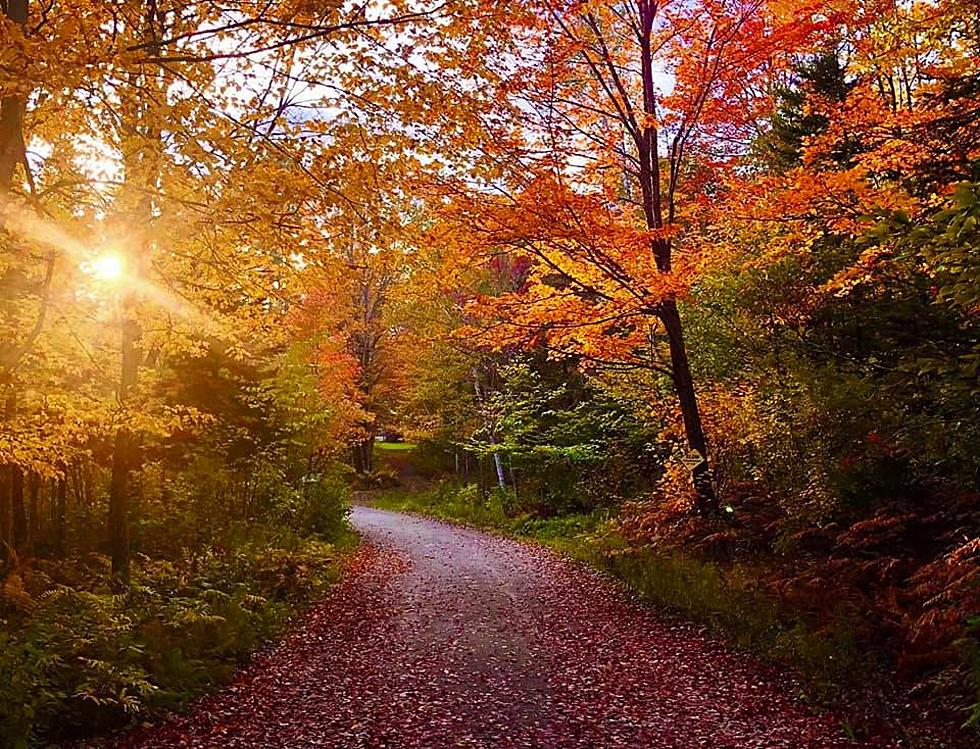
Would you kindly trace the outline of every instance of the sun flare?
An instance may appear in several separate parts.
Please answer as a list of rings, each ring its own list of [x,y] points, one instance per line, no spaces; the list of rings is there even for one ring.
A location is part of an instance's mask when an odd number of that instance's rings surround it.
[[[99,257],[92,262],[90,266],[92,275],[101,280],[109,282],[114,282],[120,280],[123,276],[125,272],[125,264],[121,256],[114,254],[106,254]]]

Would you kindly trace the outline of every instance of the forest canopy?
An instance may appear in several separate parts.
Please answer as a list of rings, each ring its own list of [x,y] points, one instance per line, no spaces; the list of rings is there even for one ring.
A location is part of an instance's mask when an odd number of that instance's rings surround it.
[[[779,626],[860,653],[963,721],[977,723],[980,676],[980,19],[974,0],[513,0],[234,0],[2,0],[0,26],[0,663],[0,731],[14,746],[97,734],[151,710],[172,708],[215,681],[335,577],[351,534],[344,521],[351,491],[392,485],[406,466],[378,459],[378,441],[411,442],[411,476],[443,483],[439,501],[488,510],[509,529],[582,516],[619,560],[688,559],[765,598]],[[100,717],[78,730],[79,716],[96,707]]]

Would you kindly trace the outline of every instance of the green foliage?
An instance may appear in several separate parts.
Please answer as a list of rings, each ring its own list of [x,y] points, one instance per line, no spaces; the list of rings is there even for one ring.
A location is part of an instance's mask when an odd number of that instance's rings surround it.
[[[310,423],[293,424],[264,397],[249,403],[247,373],[239,372],[236,386],[229,371],[222,370],[223,394],[209,403],[202,383],[201,402],[221,415],[222,425],[205,435],[183,435],[160,442],[147,440],[148,461],[139,473],[139,501],[132,514],[135,559],[130,582],[124,588],[112,581],[107,560],[101,556],[107,474],[90,465],[85,505],[75,499],[67,520],[68,556],[36,559],[7,571],[0,594],[0,734],[0,746],[14,747],[97,735],[133,720],[184,705],[191,697],[220,683],[261,643],[276,635],[300,606],[316,598],[338,573],[339,550],[351,536],[346,523],[349,489],[337,471],[310,471],[312,447],[297,437]],[[215,363],[202,362],[189,368],[179,382],[188,394]]]
[[[660,454],[656,433],[638,415],[635,406],[571,370],[541,361],[529,360],[508,364],[499,369],[500,386],[490,395],[485,414],[486,426],[465,444],[468,450],[487,459],[499,454],[517,485],[514,489],[526,503],[551,513],[582,511],[608,505],[617,498],[630,496],[652,483],[660,468]]]
[[[977,335],[976,312],[980,303],[980,185],[961,182],[947,205],[924,220],[913,222],[901,214],[891,214],[877,224],[865,239],[867,244],[887,248],[893,252],[899,265],[915,267],[928,279],[931,306],[935,315],[942,315],[948,321],[944,329],[952,328],[960,335],[948,337],[943,348],[919,352],[915,359],[903,363],[905,369],[919,377],[934,378],[949,391],[948,395],[969,399],[980,395],[980,345]]]
[[[417,445],[410,443],[382,442],[375,442],[375,449],[384,452],[409,452],[414,451],[417,447]]]
[[[980,472],[975,446],[980,438],[980,420],[972,403],[979,392],[976,307],[980,286],[980,246],[976,226],[980,214],[974,185],[962,184],[942,208],[913,221],[899,213],[870,219],[866,234],[856,240],[830,234],[811,243],[806,254],[781,255],[764,263],[754,262],[768,236],[747,239],[744,249],[747,266],[706,276],[697,291],[697,303],[685,309],[697,378],[701,386],[717,472],[726,490],[752,483],[770,493],[789,516],[828,520],[842,512],[865,511],[886,502],[911,496],[940,481],[958,490],[975,488]],[[858,272],[865,252],[877,258],[873,270]]]
[[[476,485],[460,485],[446,482],[419,492],[407,492],[400,490],[391,490],[380,495],[373,501],[377,506],[394,511],[415,512],[484,528],[509,528],[513,523],[522,521],[527,516],[516,518],[508,514],[508,507],[513,505],[513,496],[506,491],[496,490],[483,499]]]
[[[205,548],[170,561],[141,557],[128,587],[118,592],[109,589],[107,563],[100,557],[62,562],[46,562],[14,574],[22,583],[19,599],[7,592],[3,600],[7,613],[0,623],[0,670],[6,675],[0,686],[0,734],[9,748],[69,736],[65,728],[84,726],[87,735],[124,724],[132,718],[179,706],[198,693],[223,680],[260,643],[277,634],[299,605],[316,597],[337,575],[338,549],[332,544],[284,531],[255,528],[232,548]],[[11,575],[5,585],[5,592],[12,586]]]
[[[793,84],[781,87],[777,91],[777,107],[770,119],[770,130],[755,143],[755,150],[761,161],[776,171],[784,171],[801,165],[803,147],[806,139],[824,131],[830,122],[828,116],[821,111],[826,105],[843,102],[853,85],[849,84],[839,51],[832,49],[811,57],[798,66]],[[843,149],[836,157],[843,162],[853,149]]]
[[[328,539],[340,538],[346,531],[346,517],[349,512],[349,487],[339,472],[335,471],[327,474],[312,474],[305,476],[300,489],[281,489],[275,500],[275,514],[289,527],[296,529],[302,533]]]

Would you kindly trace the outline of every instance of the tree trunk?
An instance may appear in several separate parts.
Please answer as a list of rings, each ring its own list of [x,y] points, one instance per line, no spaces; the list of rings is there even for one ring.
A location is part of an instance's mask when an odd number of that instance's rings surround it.
[[[0,465],[0,552],[0,560],[6,563],[10,559],[12,548],[11,525],[11,477],[12,465]]]
[[[25,547],[28,533],[27,518],[24,497],[24,477],[22,469],[18,466],[12,466],[11,493],[12,517],[13,521],[12,538],[14,549],[19,552]]]
[[[13,473],[15,469],[13,464],[0,465],[0,544],[3,548],[3,559],[8,562],[14,549],[13,516],[13,490]],[[16,410],[16,399],[13,386],[9,385],[8,395],[5,400],[3,416],[4,421],[9,422]]]
[[[494,464],[498,486],[502,489],[506,489],[506,480],[502,460],[498,451],[492,450],[492,459]],[[474,367],[473,371],[474,383],[474,391],[477,401],[481,406],[485,405],[484,400],[484,394],[480,384],[479,374],[478,369]],[[492,423],[487,423],[488,444],[493,448],[496,444]]]
[[[499,488],[506,489],[507,486],[503,464],[500,454],[497,451],[493,451],[492,456]],[[489,442],[492,447],[496,444],[492,433],[489,438]]]
[[[131,472],[138,463],[138,437],[127,427],[123,426],[117,430],[114,447],[109,496],[109,514],[108,523],[110,551],[113,575],[121,581],[129,582],[130,543],[129,523],[130,483]],[[138,381],[139,351],[138,344],[140,333],[139,325],[133,318],[132,299],[129,304],[124,305],[122,329],[122,364],[118,397],[121,405],[127,404]]]
[[[24,154],[23,121],[26,110],[26,95],[22,93],[4,96],[0,102],[0,214],[12,184],[17,165],[22,161]],[[9,0],[6,4],[6,15],[9,20],[21,25],[26,24],[28,13],[28,0]]]
[[[54,499],[55,515],[54,521],[55,531],[54,537],[55,541],[55,548],[59,554],[64,554],[66,543],[66,526],[67,504],[68,486],[67,477],[65,476],[57,480],[56,490]]]
[[[487,461],[487,457],[481,454],[477,456],[477,474],[478,491],[481,501],[485,501],[489,493],[489,483],[486,477],[487,471],[486,467]]]
[[[361,474],[365,474],[370,473],[373,469],[373,437],[369,437],[354,444],[351,448],[351,460],[356,473]]]
[[[657,104],[652,45],[652,32],[659,5],[651,0],[639,0],[637,7],[640,13],[641,45],[642,110],[647,117],[637,134],[637,145],[640,164],[639,176],[645,220],[648,229],[660,231],[673,224],[674,210],[674,176],[677,172],[673,152],[667,196],[665,217],[657,122]],[[673,383],[683,417],[688,448],[701,458],[696,466],[692,459],[692,480],[697,496],[697,510],[703,514],[717,511],[717,502],[711,474],[706,441],[684,339],[682,324],[675,299],[667,298],[658,305],[654,314],[662,321],[667,334]],[[672,243],[668,237],[657,237],[651,243],[651,251],[659,273],[668,274],[672,272]]]
[[[684,423],[686,437],[689,449],[699,454],[701,462],[692,467],[692,476],[697,498],[699,513],[708,514],[716,512],[718,507],[709,465],[707,461],[707,445],[684,341],[683,329],[675,300],[668,300],[661,305],[660,317],[667,332],[670,350],[674,387],[678,397]]]
[[[3,96],[0,100],[0,229],[5,224],[6,204],[18,163],[23,159],[23,121],[26,108],[26,97],[23,93]],[[0,544],[3,548],[3,558],[8,560],[14,547],[13,494],[13,465],[0,465]],[[22,25],[26,24],[28,13],[28,0],[8,0],[5,4],[5,15],[9,20]],[[3,382],[11,389],[7,399],[4,418],[8,419],[12,415],[13,391],[14,384],[9,372],[4,372]],[[4,346],[3,358],[6,363],[8,352]]]
[[[39,498],[41,483],[40,477],[35,473],[32,472],[29,476],[28,485],[29,504],[28,505],[28,547],[33,551],[40,535],[41,521],[39,511]]]
[[[81,474],[81,468],[79,464],[75,464],[68,469],[66,474],[71,486],[74,496],[76,505],[80,506],[85,506],[82,477]]]

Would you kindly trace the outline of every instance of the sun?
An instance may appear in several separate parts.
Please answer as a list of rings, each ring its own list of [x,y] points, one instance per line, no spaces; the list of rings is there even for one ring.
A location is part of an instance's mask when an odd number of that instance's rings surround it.
[[[103,281],[112,282],[120,280],[123,276],[125,272],[125,264],[121,256],[114,254],[105,254],[95,259],[91,264],[91,271],[93,275]]]

